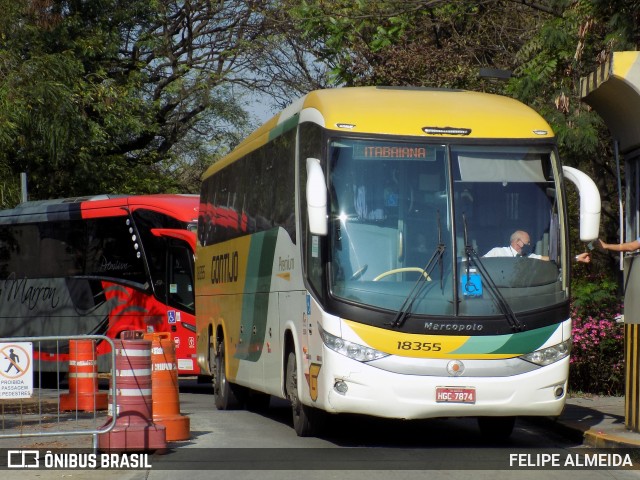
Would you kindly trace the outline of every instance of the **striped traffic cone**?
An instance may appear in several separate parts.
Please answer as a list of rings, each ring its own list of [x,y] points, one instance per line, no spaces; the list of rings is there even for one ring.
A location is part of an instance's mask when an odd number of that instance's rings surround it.
[[[166,448],[166,430],[164,426],[154,424],[152,417],[151,376],[151,342],[142,338],[142,332],[123,332],[121,340],[114,340],[116,352],[116,371],[114,375],[116,384],[116,412],[111,412],[112,417],[116,414],[116,424],[113,429],[106,433],[98,435],[98,448],[103,451],[134,451],[161,450]]]
[[[86,411],[90,412],[107,409],[107,392],[98,392],[98,375],[96,349],[94,340],[69,340],[69,362],[68,371],[69,393],[61,394],[59,400],[60,411]]]

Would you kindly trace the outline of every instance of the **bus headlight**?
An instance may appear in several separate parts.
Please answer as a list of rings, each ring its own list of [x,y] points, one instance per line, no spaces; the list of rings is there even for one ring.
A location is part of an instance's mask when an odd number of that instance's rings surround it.
[[[367,362],[388,356],[389,354],[364,346],[348,341],[328,333],[319,327],[319,331],[324,344],[330,349],[347,357],[362,362]]]
[[[566,357],[570,354],[572,340],[569,339],[561,343],[553,346],[538,350],[520,357],[522,359],[540,366],[546,366],[556,362]]]

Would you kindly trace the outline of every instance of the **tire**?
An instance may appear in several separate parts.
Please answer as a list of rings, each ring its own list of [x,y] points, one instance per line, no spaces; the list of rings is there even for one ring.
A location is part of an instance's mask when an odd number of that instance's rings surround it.
[[[296,356],[294,352],[290,352],[287,359],[286,372],[286,389],[287,397],[291,404],[294,430],[298,436],[303,437],[314,436],[319,432],[320,412],[313,408],[302,404],[299,400],[297,381],[297,375]]]
[[[212,378],[215,407],[219,410],[231,410],[241,408],[240,393],[241,387],[233,384],[228,381],[226,375],[226,362],[224,344],[223,340],[218,343],[217,352],[211,346],[209,355]]]
[[[478,417],[478,425],[482,434],[487,440],[495,442],[502,442],[507,440],[511,435],[513,431],[516,419],[516,416],[508,416],[504,417]]]

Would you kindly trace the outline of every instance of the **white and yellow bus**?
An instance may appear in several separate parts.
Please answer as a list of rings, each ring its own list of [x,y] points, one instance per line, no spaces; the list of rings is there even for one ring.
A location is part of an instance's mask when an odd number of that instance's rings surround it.
[[[473,92],[429,89],[367,87],[312,91],[261,127],[204,174],[199,211],[196,269],[197,355],[200,368],[212,375],[217,409],[263,405],[273,396],[291,400],[294,429],[302,436],[314,434],[323,414],[348,412],[389,418],[478,417],[482,432],[508,437],[518,415],[559,415],[566,397],[571,339],[568,233],[563,178],[571,178],[581,192],[581,239],[597,239],[600,203],[596,187],[582,172],[561,167],[552,130],[531,108],[509,98]],[[535,256],[482,257],[493,247],[507,247],[514,231],[527,231]]]

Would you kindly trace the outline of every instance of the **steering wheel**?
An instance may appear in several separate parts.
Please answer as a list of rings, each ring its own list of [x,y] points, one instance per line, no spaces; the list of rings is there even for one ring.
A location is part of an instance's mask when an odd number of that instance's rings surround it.
[[[359,269],[355,272],[353,274],[350,279],[352,281],[358,280],[367,270],[368,268],[368,264],[365,264],[364,266]]]
[[[374,278],[373,281],[377,281],[389,275],[401,273],[406,272],[420,272],[424,276],[427,281],[431,281],[431,279],[427,273],[423,268],[417,267],[405,267],[403,268],[399,268],[386,271]]]

